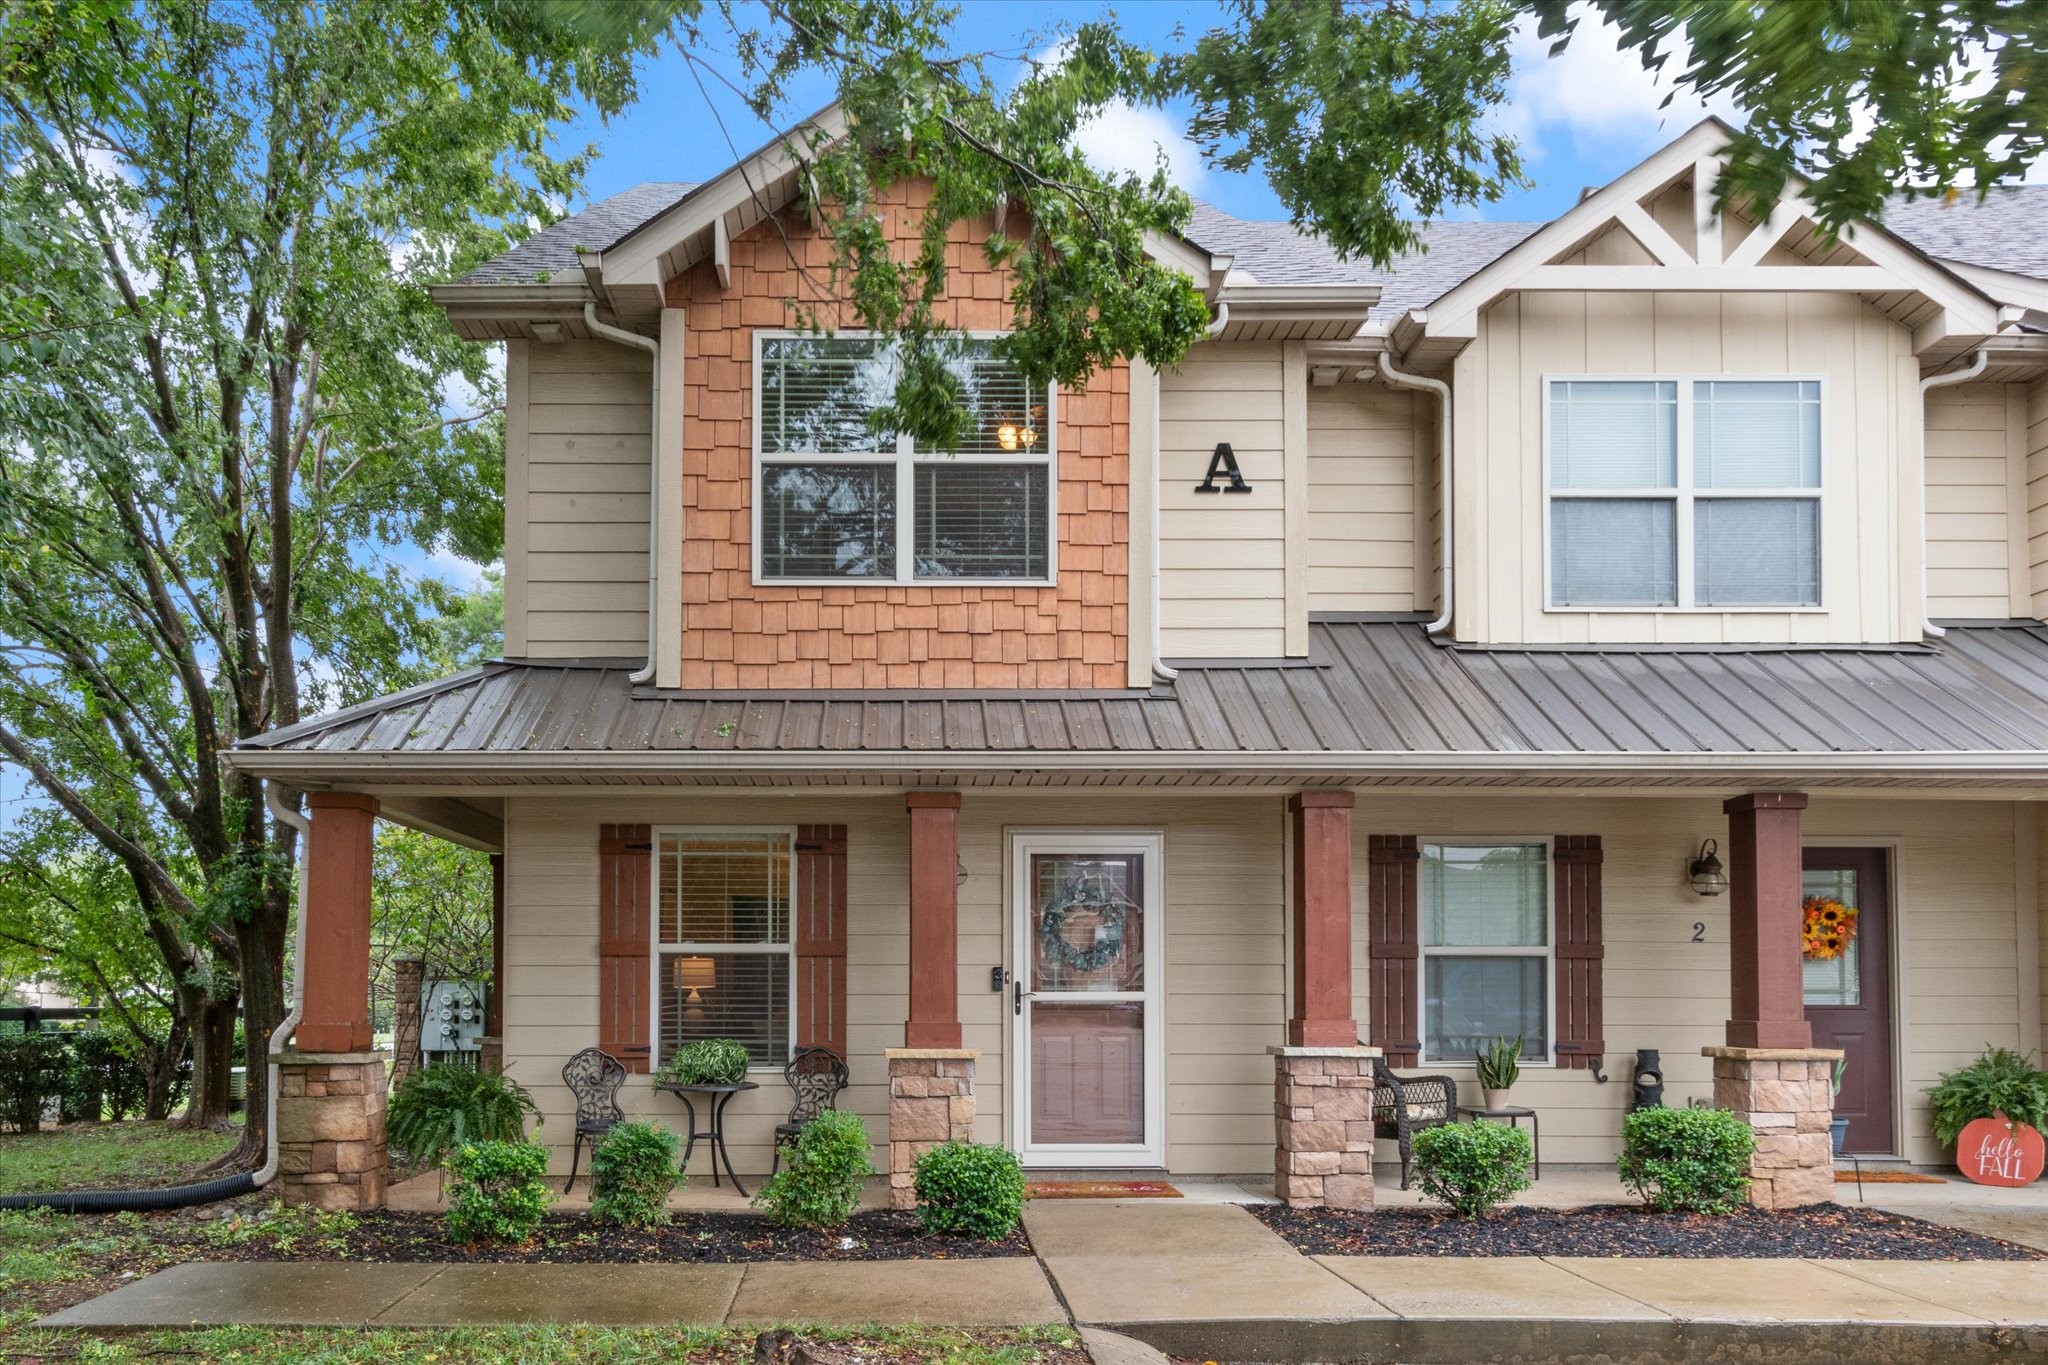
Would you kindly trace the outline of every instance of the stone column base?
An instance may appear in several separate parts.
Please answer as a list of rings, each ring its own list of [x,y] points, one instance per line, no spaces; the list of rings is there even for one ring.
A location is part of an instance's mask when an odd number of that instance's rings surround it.
[[[1832,1116],[1831,1078],[1834,1065],[1844,1054],[1837,1050],[1806,1048],[1749,1048],[1724,1046],[1704,1048],[1702,1054],[1714,1060],[1714,1105],[1737,1113],[1756,1133],[1756,1150],[1751,1163],[1750,1203],[1773,1211],[1834,1201],[1836,1187],[1830,1127]]]
[[[285,1205],[361,1211],[384,1206],[388,1172],[385,1127],[387,1053],[312,1054],[293,1051],[273,1056],[280,1070],[277,1123],[280,1156],[279,1189]]]
[[[931,1148],[949,1140],[972,1141],[975,1116],[974,1070],[980,1052],[974,1049],[887,1049],[885,1053],[889,1077],[889,1177],[892,1208],[905,1209],[915,1207],[914,1170],[916,1159]]]
[[[1290,1207],[1369,1208],[1375,1203],[1372,1167],[1375,1139],[1372,1120],[1373,1060],[1382,1055],[1378,1048],[1351,1046],[1323,1047],[1268,1047],[1276,1062],[1275,1099],[1275,1195]]]

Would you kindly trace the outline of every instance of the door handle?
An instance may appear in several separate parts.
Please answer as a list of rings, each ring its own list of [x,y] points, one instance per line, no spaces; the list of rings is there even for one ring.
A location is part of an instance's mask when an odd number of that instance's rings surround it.
[[[1026,999],[1035,996],[1036,992],[1026,990],[1021,979],[1016,982],[1014,1013],[1021,1017]]]

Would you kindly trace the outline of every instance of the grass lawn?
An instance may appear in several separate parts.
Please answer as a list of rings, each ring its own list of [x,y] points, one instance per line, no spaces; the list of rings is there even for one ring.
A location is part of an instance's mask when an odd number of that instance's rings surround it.
[[[191,1237],[226,1245],[249,1236],[320,1238],[323,1224],[318,1215],[226,1220],[194,1210],[178,1214],[83,1217],[0,1211],[0,1359],[120,1361],[170,1358],[249,1365],[391,1365],[403,1361],[446,1365],[686,1362],[690,1365],[751,1365],[754,1331],[722,1328],[607,1328],[584,1326],[444,1330],[278,1329],[245,1327],[94,1337],[82,1333],[37,1331],[27,1326],[37,1318],[192,1256]],[[1076,1335],[1066,1328],[1012,1329],[852,1328],[803,1331],[801,1341],[819,1365],[1089,1365]],[[237,1201],[245,1213],[263,1207]]]
[[[0,1194],[73,1189],[112,1189],[163,1186],[198,1177],[199,1168],[227,1153],[239,1138],[239,1129],[222,1131],[173,1129],[167,1123],[138,1121],[107,1124],[82,1124],[30,1134],[0,1135]]]

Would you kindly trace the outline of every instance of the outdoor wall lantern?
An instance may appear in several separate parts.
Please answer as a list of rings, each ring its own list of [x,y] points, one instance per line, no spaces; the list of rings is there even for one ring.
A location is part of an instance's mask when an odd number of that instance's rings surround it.
[[[1717,842],[1709,837],[1702,844],[1698,855],[1690,861],[1688,873],[1692,890],[1704,897],[1714,897],[1726,893],[1729,884],[1723,865],[1717,854]]]

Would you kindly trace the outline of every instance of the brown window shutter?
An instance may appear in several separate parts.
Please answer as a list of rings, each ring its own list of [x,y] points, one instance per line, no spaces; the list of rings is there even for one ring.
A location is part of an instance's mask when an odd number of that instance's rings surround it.
[[[1381,1049],[1390,1066],[1414,1065],[1419,1057],[1420,982],[1419,977],[1419,851],[1417,837],[1372,835],[1368,841],[1369,973],[1370,1044]]]
[[[650,1070],[651,998],[652,835],[649,825],[603,825],[601,830],[599,908],[599,1047],[621,1061],[629,1072],[644,1073]]]
[[[847,828],[843,825],[805,825],[798,828],[794,870],[796,1046],[830,1048],[842,1058],[848,1057],[847,998]]]
[[[1561,1068],[1596,1069],[1605,1051],[1602,982],[1603,959],[1601,882],[1603,855],[1600,836],[1557,836],[1553,846],[1556,929],[1555,957],[1557,1014],[1556,1062]]]

